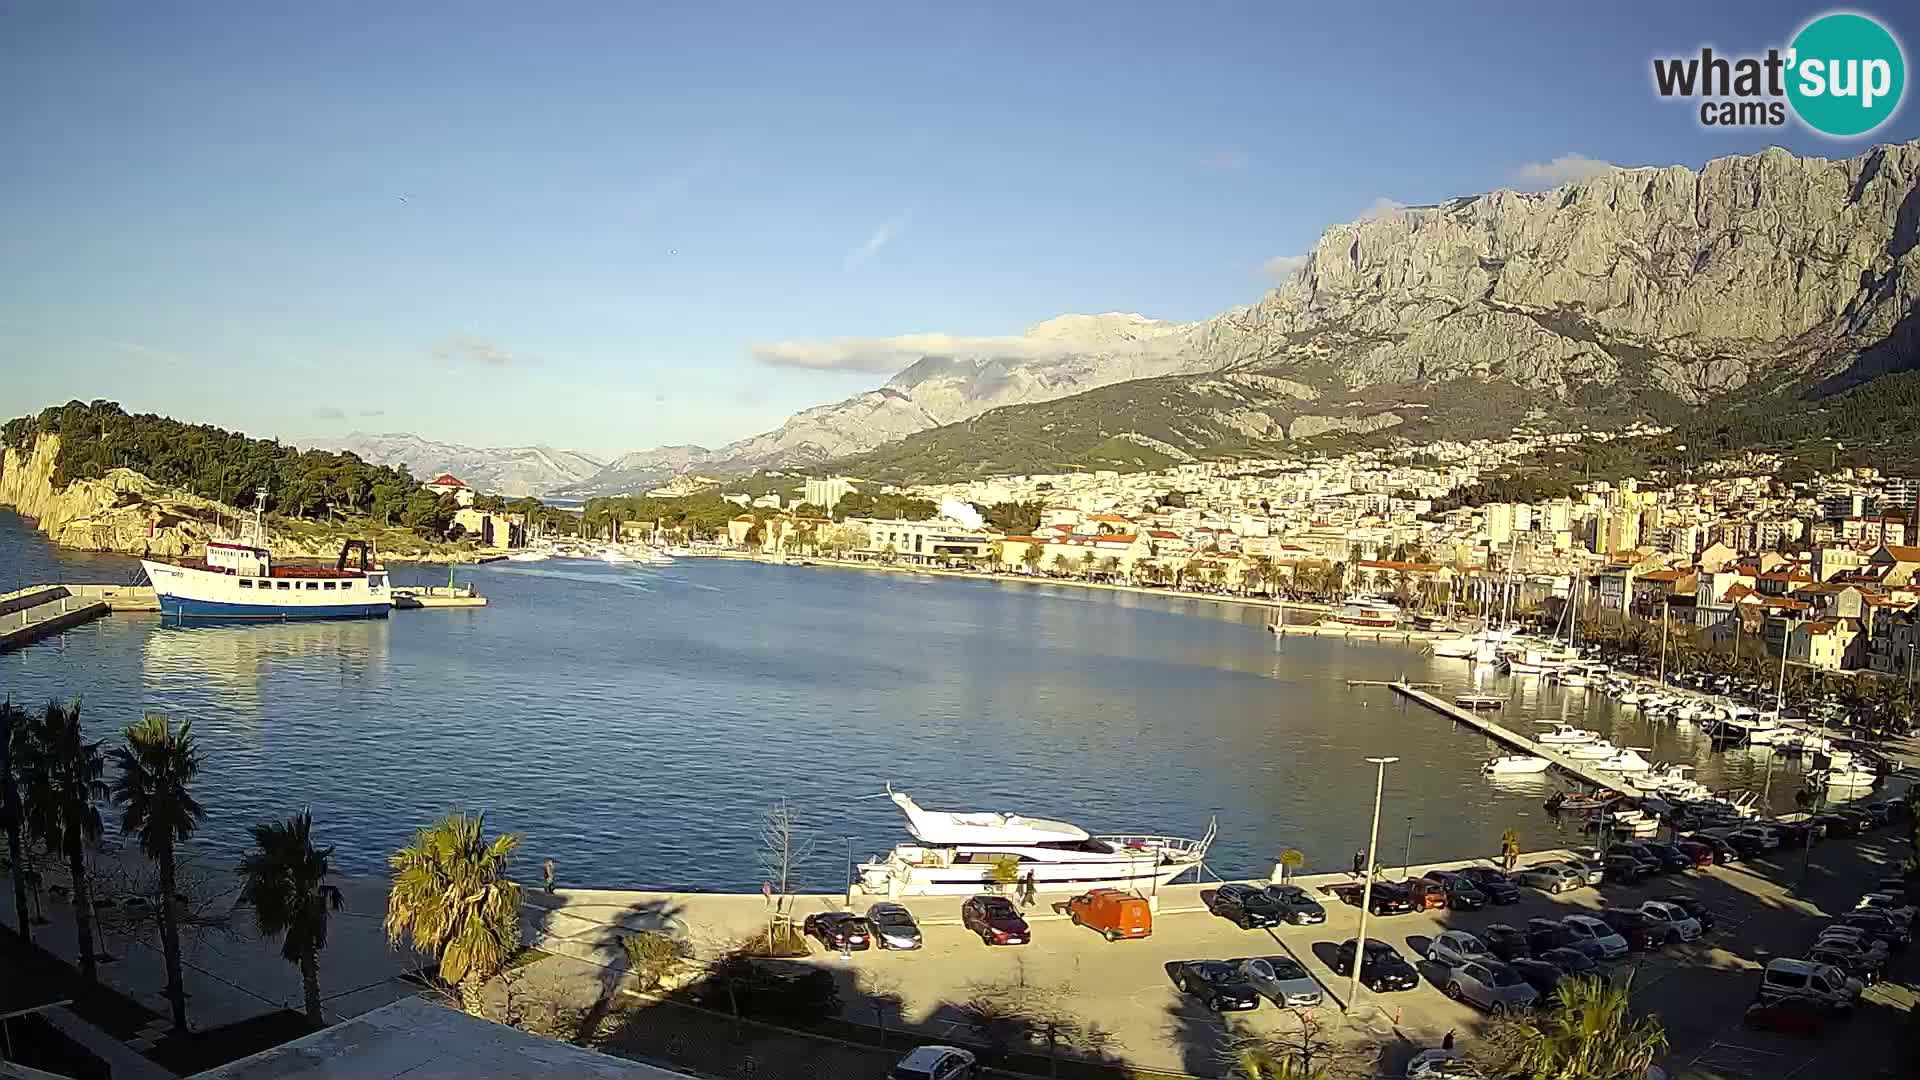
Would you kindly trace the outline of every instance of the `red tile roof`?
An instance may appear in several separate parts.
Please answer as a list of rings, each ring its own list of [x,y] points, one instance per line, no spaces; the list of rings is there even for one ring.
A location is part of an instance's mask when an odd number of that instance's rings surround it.
[[[462,488],[467,486],[462,481],[448,473],[441,473],[429,483],[433,486],[444,486]]]

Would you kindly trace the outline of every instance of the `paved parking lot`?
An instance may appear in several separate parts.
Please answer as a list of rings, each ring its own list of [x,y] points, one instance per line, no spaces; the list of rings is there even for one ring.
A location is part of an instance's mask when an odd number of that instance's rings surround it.
[[[1765,1079],[1811,1074],[1822,1060],[1845,1065],[1847,1077],[1890,1076],[1893,1030],[1911,1004],[1919,953],[1903,957],[1853,1018],[1834,1024],[1816,1041],[1748,1031],[1739,1023],[1767,959],[1801,955],[1826,916],[1849,909],[1865,884],[1895,871],[1908,848],[1898,825],[1863,837],[1828,840],[1814,847],[1804,889],[1796,891],[1803,852],[1787,849],[1738,865],[1666,876],[1635,887],[1582,888],[1555,897],[1526,889],[1519,904],[1474,912],[1424,912],[1369,920],[1369,936],[1388,941],[1422,969],[1423,984],[1415,990],[1380,996],[1362,990],[1361,1008],[1344,1016],[1335,1003],[1317,1011],[1331,1033],[1356,1047],[1372,1042],[1391,1073],[1415,1050],[1435,1045],[1451,1029],[1463,1046],[1483,1027],[1485,1016],[1442,995],[1434,980],[1442,974],[1419,960],[1434,935],[1448,928],[1475,930],[1497,921],[1524,927],[1525,919],[1609,906],[1629,906],[1671,892],[1691,892],[1718,913],[1718,927],[1701,941],[1632,957],[1614,968],[1616,976],[1631,977],[1636,1006],[1660,1014],[1673,1042],[1667,1065],[1676,1077]],[[1035,922],[1033,946],[991,949],[957,926],[928,925],[925,949],[917,953],[863,953],[820,960],[847,975],[850,1019],[873,1023],[871,998],[882,995],[896,1023],[964,1038],[958,1008],[974,984],[1018,979],[1067,987],[1063,997],[1073,1010],[1116,1034],[1114,1053],[1140,1066],[1217,1076],[1220,1018],[1177,993],[1162,968],[1170,960],[1286,954],[1295,957],[1325,986],[1333,1003],[1346,1001],[1348,981],[1332,972],[1333,946],[1357,932],[1357,911],[1328,898],[1328,924],[1248,932],[1206,914],[1165,914],[1149,940],[1107,943],[1091,931],[1060,922]],[[1258,1031],[1286,1031],[1298,1025],[1293,1015],[1265,1004],[1232,1020]]]

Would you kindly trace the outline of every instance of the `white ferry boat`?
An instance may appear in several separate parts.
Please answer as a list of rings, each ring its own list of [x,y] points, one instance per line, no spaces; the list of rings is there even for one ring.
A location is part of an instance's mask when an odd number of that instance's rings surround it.
[[[1403,612],[1398,606],[1385,600],[1371,597],[1357,597],[1347,601],[1338,611],[1327,617],[1324,621],[1327,625],[1390,629],[1399,625]]]
[[[264,524],[265,492],[261,490],[250,518],[242,524],[239,536],[208,542],[204,558],[167,561],[142,559],[142,565],[158,599],[162,615],[185,620],[274,620],[386,617],[393,606],[388,576],[378,565],[370,542],[352,539],[345,544],[335,566],[275,565],[266,543]],[[357,566],[349,566],[349,556],[357,555]]]
[[[1145,835],[1092,835],[1079,827],[1062,821],[996,812],[972,813],[925,810],[904,792],[886,792],[907,818],[908,831],[918,843],[897,845],[890,853],[856,866],[860,887],[870,895],[972,895],[996,885],[995,870],[1009,859],[1015,861],[1018,882],[1028,882],[1039,892],[1081,892],[1100,887],[1139,891],[1167,884],[1200,865],[1218,830],[1216,821],[1200,839]]]

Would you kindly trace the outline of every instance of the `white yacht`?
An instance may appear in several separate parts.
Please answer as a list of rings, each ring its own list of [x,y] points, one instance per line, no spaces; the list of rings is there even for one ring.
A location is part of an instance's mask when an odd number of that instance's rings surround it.
[[[1538,774],[1546,772],[1552,764],[1548,759],[1531,755],[1505,755],[1491,758],[1483,765],[1483,774],[1492,775]]]
[[[922,808],[907,793],[889,789],[887,794],[907,818],[908,831],[918,843],[900,845],[855,867],[862,890],[871,895],[970,895],[995,886],[997,869],[1012,859],[1019,882],[1030,880],[1037,892],[1081,892],[1100,887],[1140,891],[1166,884],[1200,865],[1217,832],[1217,821],[1198,839],[1153,835],[1093,835],[1071,823],[1010,813],[933,811]]]
[[[1322,620],[1323,624],[1355,627],[1388,629],[1396,627],[1402,621],[1403,612],[1396,604],[1376,597],[1355,597],[1349,599],[1340,609]]]
[[[1613,755],[1597,763],[1594,767],[1600,771],[1626,773],[1646,773],[1652,769],[1652,764],[1639,753],[1637,748],[1621,748]]]
[[[1580,760],[1591,760],[1596,761],[1611,758],[1620,750],[1607,739],[1597,739],[1590,742],[1574,745],[1565,751],[1569,757]]]
[[[1535,737],[1536,742],[1552,745],[1565,745],[1586,744],[1594,742],[1598,737],[1595,733],[1563,723],[1544,721],[1542,723],[1553,723],[1553,730],[1546,732]]]

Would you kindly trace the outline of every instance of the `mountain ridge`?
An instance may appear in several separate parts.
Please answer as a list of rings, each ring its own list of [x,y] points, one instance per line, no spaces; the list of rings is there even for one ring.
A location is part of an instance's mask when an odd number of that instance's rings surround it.
[[[434,441],[407,432],[370,433],[355,431],[339,438],[315,440],[310,444],[317,448],[348,451],[371,464],[407,467],[416,478],[426,479],[443,472],[451,473],[476,490],[513,497],[544,494],[555,488],[582,480],[604,469],[608,462],[584,453],[545,446],[480,448]]]

